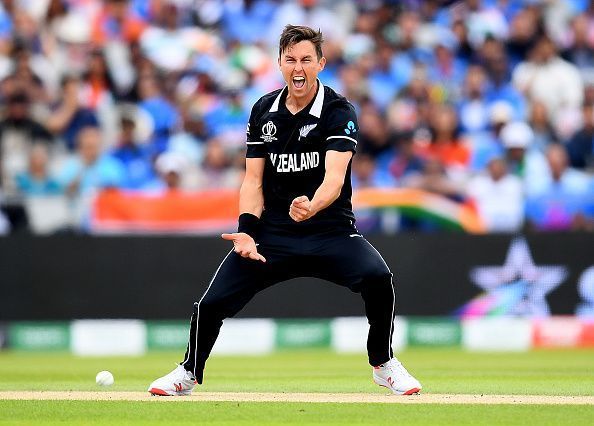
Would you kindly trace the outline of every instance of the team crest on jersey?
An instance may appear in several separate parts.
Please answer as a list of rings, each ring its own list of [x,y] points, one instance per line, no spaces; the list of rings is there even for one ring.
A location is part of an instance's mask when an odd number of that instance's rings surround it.
[[[304,138],[317,126],[317,122],[316,124],[304,125],[306,126],[301,127],[299,132],[299,136],[298,140],[299,140],[303,137]]]
[[[275,125],[272,121],[268,121],[267,123],[262,126],[262,140],[265,142],[272,142],[273,140],[277,140],[277,138],[273,136],[275,135],[277,130]]]

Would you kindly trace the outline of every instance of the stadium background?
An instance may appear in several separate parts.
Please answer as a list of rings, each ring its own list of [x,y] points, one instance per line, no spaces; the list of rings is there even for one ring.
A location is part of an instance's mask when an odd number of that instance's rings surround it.
[[[237,190],[243,171],[245,131],[250,106],[260,95],[283,85],[276,67],[278,34],[287,22],[306,24],[324,31],[328,64],[320,79],[346,96],[358,110],[361,133],[352,171],[358,226],[381,251],[396,275],[398,303],[395,349],[411,346],[450,346],[474,349],[525,350],[535,347],[594,347],[594,77],[594,2],[585,1],[312,1],[244,1],[4,0],[0,7],[0,305],[0,346],[26,350],[70,350],[81,355],[142,354],[147,350],[184,349],[190,304],[201,295],[228,246],[215,235],[235,228]],[[366,325],[359,297],[322,282],[302,278],[264,292],[235,319],[227,321],[215,350],[221,353],[265,353],[280,348],[330,347],[342,352],[364,352]]]

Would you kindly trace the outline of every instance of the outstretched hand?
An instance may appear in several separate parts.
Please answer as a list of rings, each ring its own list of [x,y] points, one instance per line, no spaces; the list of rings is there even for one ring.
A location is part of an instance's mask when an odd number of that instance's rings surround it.
[[[307,196],[299,196],[294,199],[291,204],[289,211],[289,215],[294,221],[299,222],[303,221],[310,218],[314,215],[311,202]]]
[[[258,252],[256,244],[253,238],[249,235],[245,233],[225,233],[220,236],[226,240],[232,241],[234,246],[234,251],[243,257],[261,261],[265,263],[266,259],[260,254]]]

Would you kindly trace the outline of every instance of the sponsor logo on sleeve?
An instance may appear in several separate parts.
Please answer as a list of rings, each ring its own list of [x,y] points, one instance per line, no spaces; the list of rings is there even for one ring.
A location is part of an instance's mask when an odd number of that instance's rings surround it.
[[[346,128],[344,130],[347,135],[349,135],[355,133],[357,130],[355,125],[353,121],[349,121],[347,124]]]

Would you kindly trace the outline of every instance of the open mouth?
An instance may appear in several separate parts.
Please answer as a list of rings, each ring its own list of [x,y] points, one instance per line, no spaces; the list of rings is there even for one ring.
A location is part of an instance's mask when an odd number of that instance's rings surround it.
[[[299,76],[295,76],[297,77],[293,77],[293,84],[297,89],[304,87],[305,83],[305,77]]]

